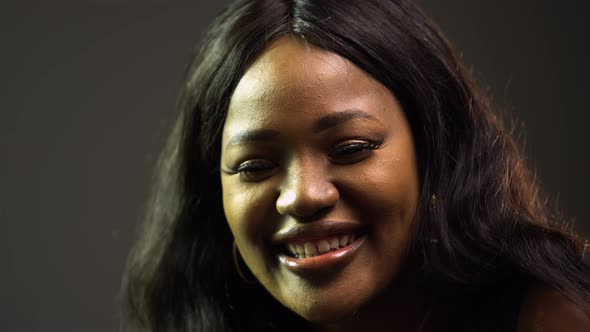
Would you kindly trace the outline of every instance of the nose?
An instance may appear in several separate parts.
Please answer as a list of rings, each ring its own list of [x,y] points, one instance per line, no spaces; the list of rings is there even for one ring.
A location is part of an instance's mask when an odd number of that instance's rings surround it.
[[[276,209],[282,215],[289,215],[298,219],[315,217],[331,209],[339,199],[339,191],[330,178],[325,166],[319,161],[309,160],[294,164],[288,168],[286,177],[280,188],[280,193],[276,203]]]

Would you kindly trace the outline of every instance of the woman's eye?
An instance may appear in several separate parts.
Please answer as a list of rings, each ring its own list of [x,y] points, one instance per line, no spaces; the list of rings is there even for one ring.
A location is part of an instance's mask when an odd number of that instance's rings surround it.
[[[330,155],[332,160],[337,163],[345,164],[349,164],[357,162],[369,157],[372,152],[380,147],[381,143],[361,141],[354,142],[348,143],[338,146]]]
[[[249,181],[255,181],[260,180],[266,176],[270,170],[274,169],[274,164],[270,162],[262,160],[252,160],[240,163],[233,173],[235,174],[239,174],[240,178]]]

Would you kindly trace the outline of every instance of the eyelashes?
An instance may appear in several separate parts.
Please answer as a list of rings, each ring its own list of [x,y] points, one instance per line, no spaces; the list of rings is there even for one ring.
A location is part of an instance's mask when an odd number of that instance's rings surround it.
[[[337,145],[334,149],[328,153],[328,157],[331,162],[338,165],[346,165],[358,163],[370,157],[374,151],[382,147],[382,141],[353,140]],[[274,161],[261,158],[245,160],[240,163],[234,168],[227,170],[224,169],[223,172],[229,175],[239,175],[241,180],[254,182],[263,180],[273,174],[273,171],[277,169],[277,165]]]
[[[354,142],[349,142],[342,145],[336,148],[330,155],[332,161],[338,164],[349,164],[361,161],[365,159],[375,150],[381,147],[382,142],[377,142],[358,141]]]
[[[239,164],[235,169],[223,170],[223,172],[229,175],[239,175],[241,180],[251,182],[260,181],[271,175],[271,172],[276,169],[275,164],[267,160],[261,159],[254,159],[252,160],[248,160]]]

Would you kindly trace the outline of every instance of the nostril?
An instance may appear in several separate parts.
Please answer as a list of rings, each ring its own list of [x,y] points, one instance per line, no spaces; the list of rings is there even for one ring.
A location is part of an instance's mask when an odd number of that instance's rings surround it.
[[[281,198],[277,199],[276,208],[280,215],[289,215],[301,221],[320,219],[327,214],[334,208],[336,201],[308,200],[297,199],[295,195],[291,197],[288,197],[282,200]]]
[[[307,213],[305,211],[301,212],[302,211],[296,211],[292,213],[290,213],[291,216],[302,222],[318,220],[324,218],[331,211],[333,207],[322,207],[324,208]]]
[[[320,175],[316,172],[312,174],[311,171],[303,172],[299,168],[299,172],[291,172],[291,176],[287,176],[279,189],[279,195],[276,202],[276,208],[279,213],[283,215],[291,215],[300,218],[312,218],[317,215],[324,213],[333,207],[339,199],[339,192],[335,185],[331,182],[326,174]]]

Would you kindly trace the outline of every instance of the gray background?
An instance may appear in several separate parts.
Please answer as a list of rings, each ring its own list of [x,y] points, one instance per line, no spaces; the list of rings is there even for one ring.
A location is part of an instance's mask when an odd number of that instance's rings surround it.
[[[125,258],[131,245],[135,228],[142,215],[152,165],[174,117],[173,105],[183,69],[192,48],[203,29],[227,1],[195,1],[170,4],[163,1],[81,1],[36,3],[15,1],[1,4],[2,44],[0,67],[2,75],[0,131],[1,170],[0,175],[0,331],[115,331],[118,325],[116,295]],[[553,201],[558,203],[567,218],[575,218],[577,228],[589,234],[590,225],[584,199],[588,185],[587,128],[589,63],[587,1],[516,1],[422,0],[424,7],[436,19],[463,54],[479,79],[489,87],[499,105],[509,110],[524,124],[519,131],[526,136],[528,159]]]

